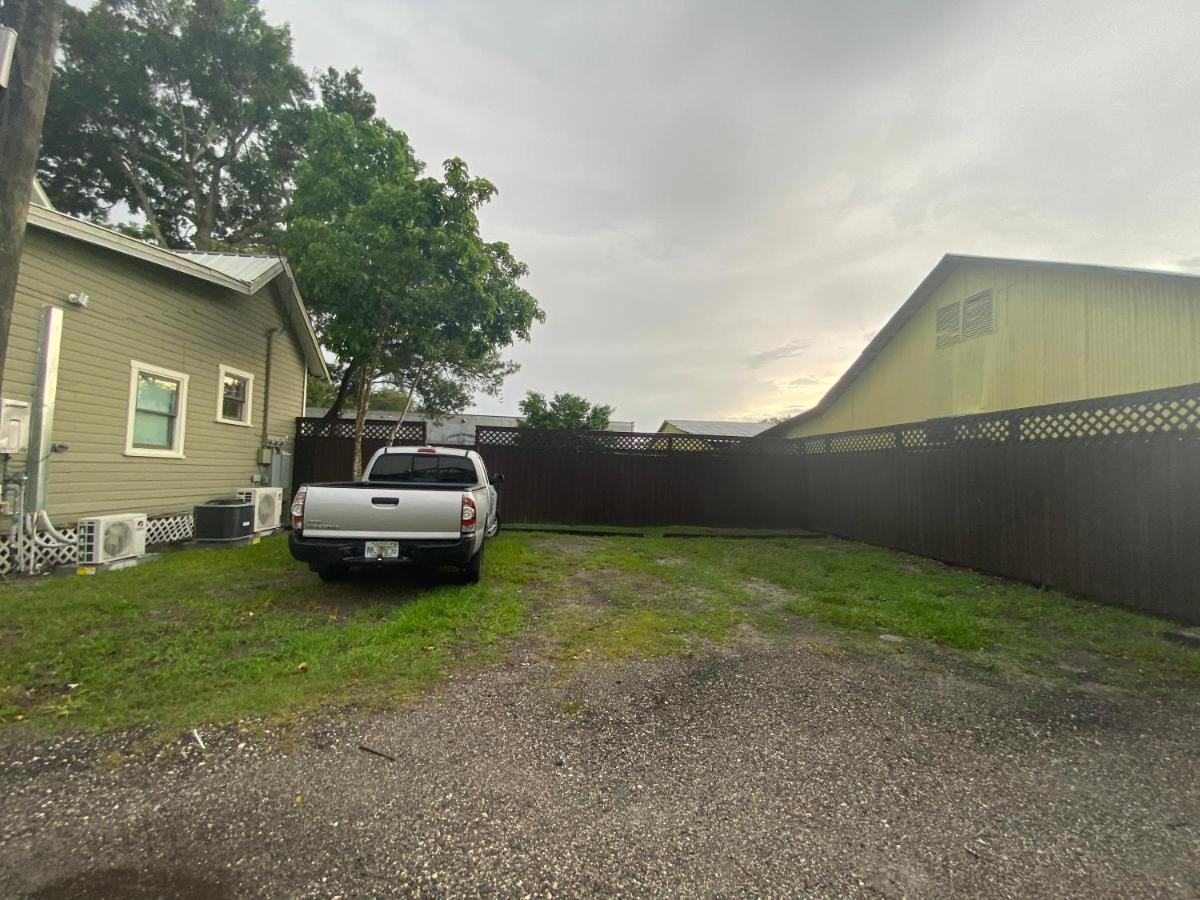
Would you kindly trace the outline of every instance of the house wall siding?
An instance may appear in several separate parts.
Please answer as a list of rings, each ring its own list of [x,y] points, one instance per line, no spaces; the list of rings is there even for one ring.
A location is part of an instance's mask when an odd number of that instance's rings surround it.
[[[195,504],[251,485],[251,477],[261,471],[256,459],[261,445],[266,369],[266,333],[281,328],[275,339],[268,435],[292,440],[295,416],[302,415],[305,371],[301,350],[272,284],[250,297],[30,227],[26,237],[4,376],[4,397],[31,400],[42,306],[52,304],[65,309],[53,441],[69,444],[68,452],[53,455],[48,468],[48,509],[55,522],[69,523],[88,515],[124,512],[164,513],[189,511]],[[189,375],[183,460],[125,456],[132,359]],[[216,422],[221,364],[254,375],[251,427]],[[82,310],[67,302],[68,293],[87,293],[89,306]]]
[[[788,437],[862,429],[940,417],[1031,406],[1200,382],[1200,282],[1141,274],[1020,265],[969,263],[958,266],[827,411],[790,429]],[[945,304],[963,300],[990,288],[993,292],[995,333],[963,340],[944,348],[935,348],[936,311]]]

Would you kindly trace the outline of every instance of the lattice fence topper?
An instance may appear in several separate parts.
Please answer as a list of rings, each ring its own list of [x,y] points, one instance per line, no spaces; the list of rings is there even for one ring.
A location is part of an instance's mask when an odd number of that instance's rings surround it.
[[[330,422],[317,418],[297,418],[297,436],[304,437],[354,438],[354,419],[340,419]],[[395,440],[396,444],[424,444],[426,440],[426,423],[422,421],[403,423]],[[396,421],[369,419],[364,422],[364,440],[389,440],[396,427]]]
[[[806,455],[822,453],[868,452],[898,448],[908,450],[933,450],[967,446],[1051,443],[1069,440],[1092,442],[1114,439],[1194,438],[1200,437],[1200,384],[1184,387],[942,419],[799,439]]]
[[[772,454],[797,455],[800,451],[795,442],[781,438],[751,438],[730,436],[629,432],[589,431],[554,431],[498,426],[478,426],[476,430],[476,447],[515,447],[549,450],[595,451],[621,454],[666,455],[694,453],[707,454]]]
[[[17,543],[11,535],[5,534],[0,537],[0,575],[9,575],[18,571],[38,573],[49,571],[64,565],[74,566],[78,562],[77,545],[59,545],[48,534],[39,531],[34,537],[27,537],[23,547],[24,561],[17,560]],[[147,546],[160,546],[182,542],[190,539],[194,533],[194,517],[190,512],[147,518]],[[69,538],[77,538],[77,530],[73,527],[59,527],[59,531]]]
[[[553,450],[590,450],[610,453],[664,455],[684,453],[805,456],[906,450],[925,451],[974,446],[1027,445],[1071,440],[1092,442],[1111,439],[1200,438],[1200,383],[1175,388],[949,418],[870,429],[795,438],[710,436],[656,433],[543,431],[499,426],[478,426],[476,433],[477,447],[516,447]]]

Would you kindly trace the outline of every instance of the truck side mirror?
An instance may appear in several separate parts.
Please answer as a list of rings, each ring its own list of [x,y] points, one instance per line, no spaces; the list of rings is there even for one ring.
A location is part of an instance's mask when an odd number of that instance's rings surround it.
[[[496,472],[491,474],[491,484],[496,485],[503,483],[506,477],[500,472]]]

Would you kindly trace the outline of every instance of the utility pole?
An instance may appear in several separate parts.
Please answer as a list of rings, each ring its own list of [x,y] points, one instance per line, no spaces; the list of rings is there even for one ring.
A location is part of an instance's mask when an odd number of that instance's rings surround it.
[[[6,87],[0,87],[0,392],[3,388],[3,377],[23,239],[37,160],[40,150],[43,123],[63,14],[63,0],[4,0],[0,10],[0,25],[17,32],[15,55]]]

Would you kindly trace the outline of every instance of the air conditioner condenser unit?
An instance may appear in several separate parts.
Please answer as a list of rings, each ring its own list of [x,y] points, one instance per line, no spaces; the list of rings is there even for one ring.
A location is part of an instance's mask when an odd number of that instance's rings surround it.
[[[279,487],[240,489],[237,495],[239,500],[252,502],[254,509],[253,529],[255,533],[262,533],[277,530],[280,526],[283,498],[283,489]]]
[[[94,517],[80,520],[78,524],[78,562],[83,565],[99,565],[144,556],[146,552],[147,520],[145,514],[136,513]]]

